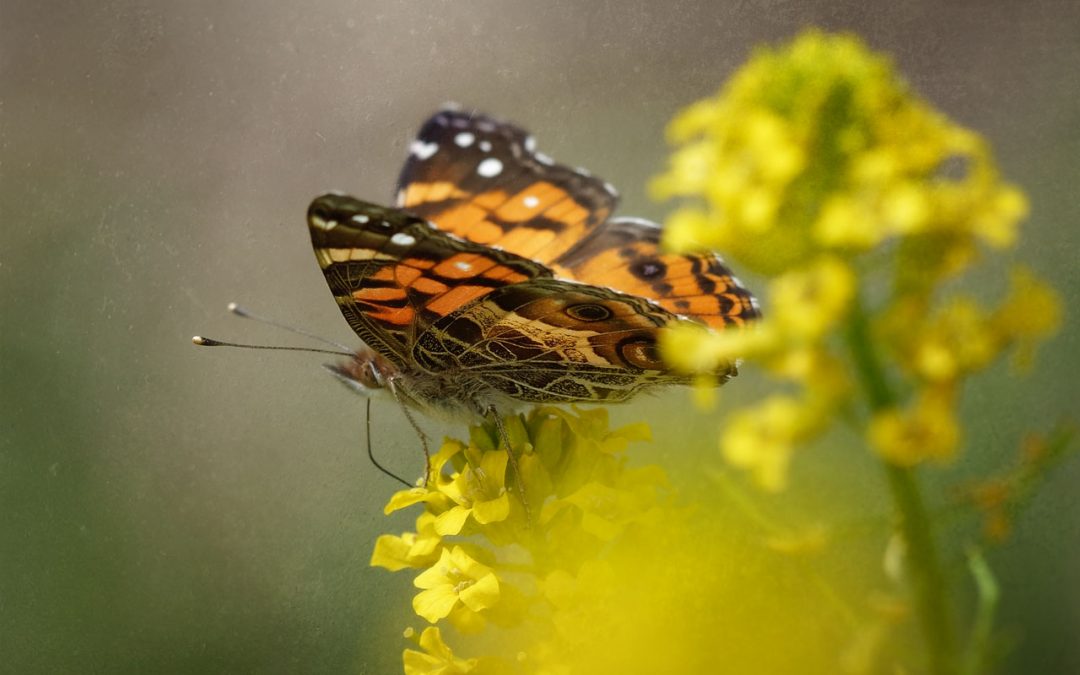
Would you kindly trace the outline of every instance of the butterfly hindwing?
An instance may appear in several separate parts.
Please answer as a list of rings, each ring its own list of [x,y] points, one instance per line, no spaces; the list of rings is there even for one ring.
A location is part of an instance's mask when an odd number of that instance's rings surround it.
[[[624,400],[644,388],[659,384],[685,383],[688,378],[667,368],[657,350],[658,329],[678,323],[679,317],[643,299],[604,288],[553,278],[539,278],[497,289],[480,300],[434,323],[417,341],[413,354],[415,361],[429,368],[459,371],[482,380],[517,399],[534,402]]]
[[[434,223],[442,230],[472,242],[509,251],[546,265],[567,251],[610,216],[617,199],[611,186],[583,172],[559,165],[534,149],[532,137],[516,126],[483,115],[447,109],[437,113],[426,121],[413,144],[398,183],[397,206]]]
[[[653,223],[638,219],[621,218],[606,222],[576,247],[559,258],[554,264],[560,276],[566,276],[585,283],[604,286],[645,298],[673,313],[689,317],[717,329],[733,325],[742,325],[758,316],[756,301],[715,253],[689,255],[664,252],[660,246],[660,227]]]

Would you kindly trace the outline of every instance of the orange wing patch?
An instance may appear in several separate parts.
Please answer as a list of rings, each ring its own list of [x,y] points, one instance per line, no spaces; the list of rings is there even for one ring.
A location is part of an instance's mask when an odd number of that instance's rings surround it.
[[[554,267],[558,273],[583,282],[607,287],[645,298],[671,312],[692,318],[718,329],[734,325],[742,325],[758,317],[759,313],[753,297],[739,282],[715,254],[686,255],[661,252],[659,244],[659,228],[645,221],[629,220],[615,220],[607,223],[572,251],[557,261]]]
[[[458,111],[442,110],[423,125],[398,182],[398,206],[433,223],[440,229],[472,242],[500,248],[546,265],[574,247],[593,228],[604,222],[614,209],[616,197],[612,188],[583,171],[570,169],[534,152],[533,143],[526,132],[513,125]]]
[[[429,223],[397,209],[386,209],[345,196],[327,195],[316,199],[309,209],[309,225],[316,256],[343,313],[360,336],[372,346],[382,345],[403,363],[408,361],[405,351],[415,335],[431,323],[504,286],[536,278],[552,276],[548,268],[516,256],[458,239],[431,227]]]

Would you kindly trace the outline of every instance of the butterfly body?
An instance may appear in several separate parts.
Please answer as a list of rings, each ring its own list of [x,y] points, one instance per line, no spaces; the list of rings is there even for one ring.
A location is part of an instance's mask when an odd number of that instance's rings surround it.
[[[444,110],[432,117],[421,130],[401,178],[397,208],[383,207],[335,193],[316,198],[308,210],[309,229],[318,262],[346,320],[366,345],[352,361],[333,368],[335,374],[361,390],[387,389],[407,405],[450,417],[472,417],[529,403],[618,402],[658,386],[688,383],[688,377],[666,366],[656,346],[660,329],[688,321],[721,328],[741,325],[757,316],[756,303],[715,255],[687,256],[661,252],[658,227],[640,220],[608,219],[616,199],[610,186],[584,173],[563,167],[533,151],[530,137],[517,127],[482,116]],[[735,364],[725,362],[715,372],[721,382],[735,374]]]

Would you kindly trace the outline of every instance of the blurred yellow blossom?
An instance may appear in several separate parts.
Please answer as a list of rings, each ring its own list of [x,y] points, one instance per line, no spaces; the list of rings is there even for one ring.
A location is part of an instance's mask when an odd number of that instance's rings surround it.
[[[912,94],[885,57],[871,53],[852,36],[831,36],[811,31],[783,50],[761,49],[728,83],[716,98],[694,104],[672,121],[668,137],[681,147],[673,154],[670,168],[650,186],[655,197],[699,197],[701,204],[685,207],[670,219],[664,238],[675,249],[718,247],[760,273],[775,274],[828,251],[847,255],[864,251],[896,236],[946,231],[965,241],[976,237],[995,246],[1009,246],[1015,239],[1015,223],[1027,213],[1021,192],[1000,181],[985,144],[976,135],[952,123]]]
[[[952,391],[948,389],[940,390],[928,389],[908,409],[902,410],[891,408],[877,412],[869,423],[868,436],[873,447],[888,461],[901,466],[912,466],[928,459],[945,460],[952,458],[958,447],[960,439],[960,428],[955,415]]]
[[[666,224],[664,243],[673,251],[721,250],[740,265],[767,277],[761,319],[748,327],[718,331],[680,325],[661,337],[661,353],[674,367],[691,374],[713,373],[721,362],[758,363],[784,389],[728,411],[719,429],[722,456],[769,492],[787,486],[794,454],[844,422],[884,461],[900,525],[897,537],[925,638],[930,672],[953,673],[955,643],[944,581],[914,469],[930,460],[942,462],[958,455],[964,436],[958,408],[966,379],[998,362],[1010,348],[1018,365],[1030,363],[1036,344],[1059,328],[1062,309],[1057,294],[1022,267],[1013,273],[1010,294],[996,307],[957,292],[952,284],[986,254],[1015,245],[1029,205],[1022,191],[1002,179],[989,146],[976,132],[961,127],[914,94],[885,57],[871,52],[855,37],[808,31],[783,48],[761,48],[715,96],[689,106],[669,125],[668,137],[676,146],[667,171],[652,181],[653,196],[682,200]]]
[[[778,325],[778,332],[792,340],[818,340],[842,319],[854,295],[856,283],[855,275],[846,264],[833,257],[823,257],[816,260],[808,267],[784,273],[772,281],[769,287],[770,313]]]
[[[741,409],[729,417],[721,437],[721,448],[726,459],[734,465],[752,471],[755,479],[763,488],[774,491],[781,490],[786,486],[789,461],[797,443],[804,438],[809,428],[805,407],[791,397],[774,395],[758,405]]]
[[[1057,332],[1061,324],[1063,311],[1061,298],[1053,289],[1033,275],[1028,269],[1020,267],[1013,270],[1009,295],[995,311],[992,320],[994,329],[1003,340],[1016,345],[1015,364],[1020,367],[1029,366],[1038,343]]]

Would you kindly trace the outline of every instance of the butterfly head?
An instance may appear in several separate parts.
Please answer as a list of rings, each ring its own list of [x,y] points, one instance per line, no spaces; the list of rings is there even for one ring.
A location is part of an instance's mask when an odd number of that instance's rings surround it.
[[[336,364],[323,364],[326,369],[350,389],[365,396],[369,396],[380,390],[386,389],[389,380],[395,374],[395,368],[389,361],[372,350],[364,348],[356,352],[352,359]]]

